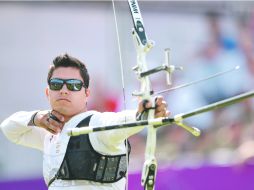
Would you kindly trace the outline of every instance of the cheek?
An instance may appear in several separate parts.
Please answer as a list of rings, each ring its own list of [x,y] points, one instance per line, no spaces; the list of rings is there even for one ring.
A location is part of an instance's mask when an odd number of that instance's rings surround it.
[[[86,95],[82,93],[83,94],[76,95],[78,96],[73,96],[73,100],[76,106],[84,106],[86,103],[87,99]]]
[[[47,97],[49,102],[51,103],[49,104],[53,104],[56,99],[56,97],[57,97],[55,92],[49,91],[51,92],[49,92]]]

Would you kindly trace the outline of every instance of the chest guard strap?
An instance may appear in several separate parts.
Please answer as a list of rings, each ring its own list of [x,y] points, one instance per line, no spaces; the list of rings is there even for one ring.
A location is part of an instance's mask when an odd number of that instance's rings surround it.
[[[62,163],[55,177],[49,181],[48,187],[55,179],[70,180],[86,180],[103,183],[112,183],[117,181],[125,177],[127,169],[126,154],[116,155],[103,155],[94,150],[91,144],[88,134],[83,135],[70,137],[69,143],[68,143],[66,152]],[[81,127],[88,126],[92,115],[90,115],[80,122],[76,127]],[[130,152],[130,146],[128,141],[128,157]]]

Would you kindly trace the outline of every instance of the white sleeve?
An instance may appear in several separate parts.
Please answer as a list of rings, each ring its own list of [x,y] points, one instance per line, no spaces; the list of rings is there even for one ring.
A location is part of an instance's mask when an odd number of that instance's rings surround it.
[[[30,112],[20,111],[22,112],[17,112],[12,115],[6,119],[1,123],[0,127],[6,137],[11,141],[17,144],[37,149],[43,151],[44,139],[45,136],[48,132],[44,129],[34,126],[28,126],[29,121],[30,121],[32,116],[35,112],[36,111]]]
[[[124,140],[133,135],[141,131],[144,127],[143,126],[141,127],[137,127],[121,129],[111,130],[100,132],[91,133],[89,136],[92,141],[93,146],[103,152],[105,152],[102,150],[107,150],[111,152],[117,152],[121,151]],[[112,125],[129,122],[133,122],[136,121],[136,112],[134,111],[124,111],[116,113],[112,112],[107,112],[96,114],[93,115],[89,124],[91,126],[97,126],[95,127],[103,126]]]

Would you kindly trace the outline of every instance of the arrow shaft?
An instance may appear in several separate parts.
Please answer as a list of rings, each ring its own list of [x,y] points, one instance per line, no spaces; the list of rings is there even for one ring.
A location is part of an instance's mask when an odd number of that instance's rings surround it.
[[[244,93],[227,99],[217,102],[202,107],[186,113],[182,114],[180,114],[182,118],[183,119],[196,115],[213,110],[224,107],[229,106],[236,103],[240,102],[248,98],[250,98],[254,96],[254,91],[249,91],[251,92]]]

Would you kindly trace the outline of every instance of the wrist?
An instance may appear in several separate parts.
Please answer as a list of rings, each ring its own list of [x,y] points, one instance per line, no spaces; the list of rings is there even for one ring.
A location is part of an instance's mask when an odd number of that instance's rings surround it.
[[[38,126],[36,123],[36,117],[38,112],[35,112],[32,117],[31,120],[33,126]]]

